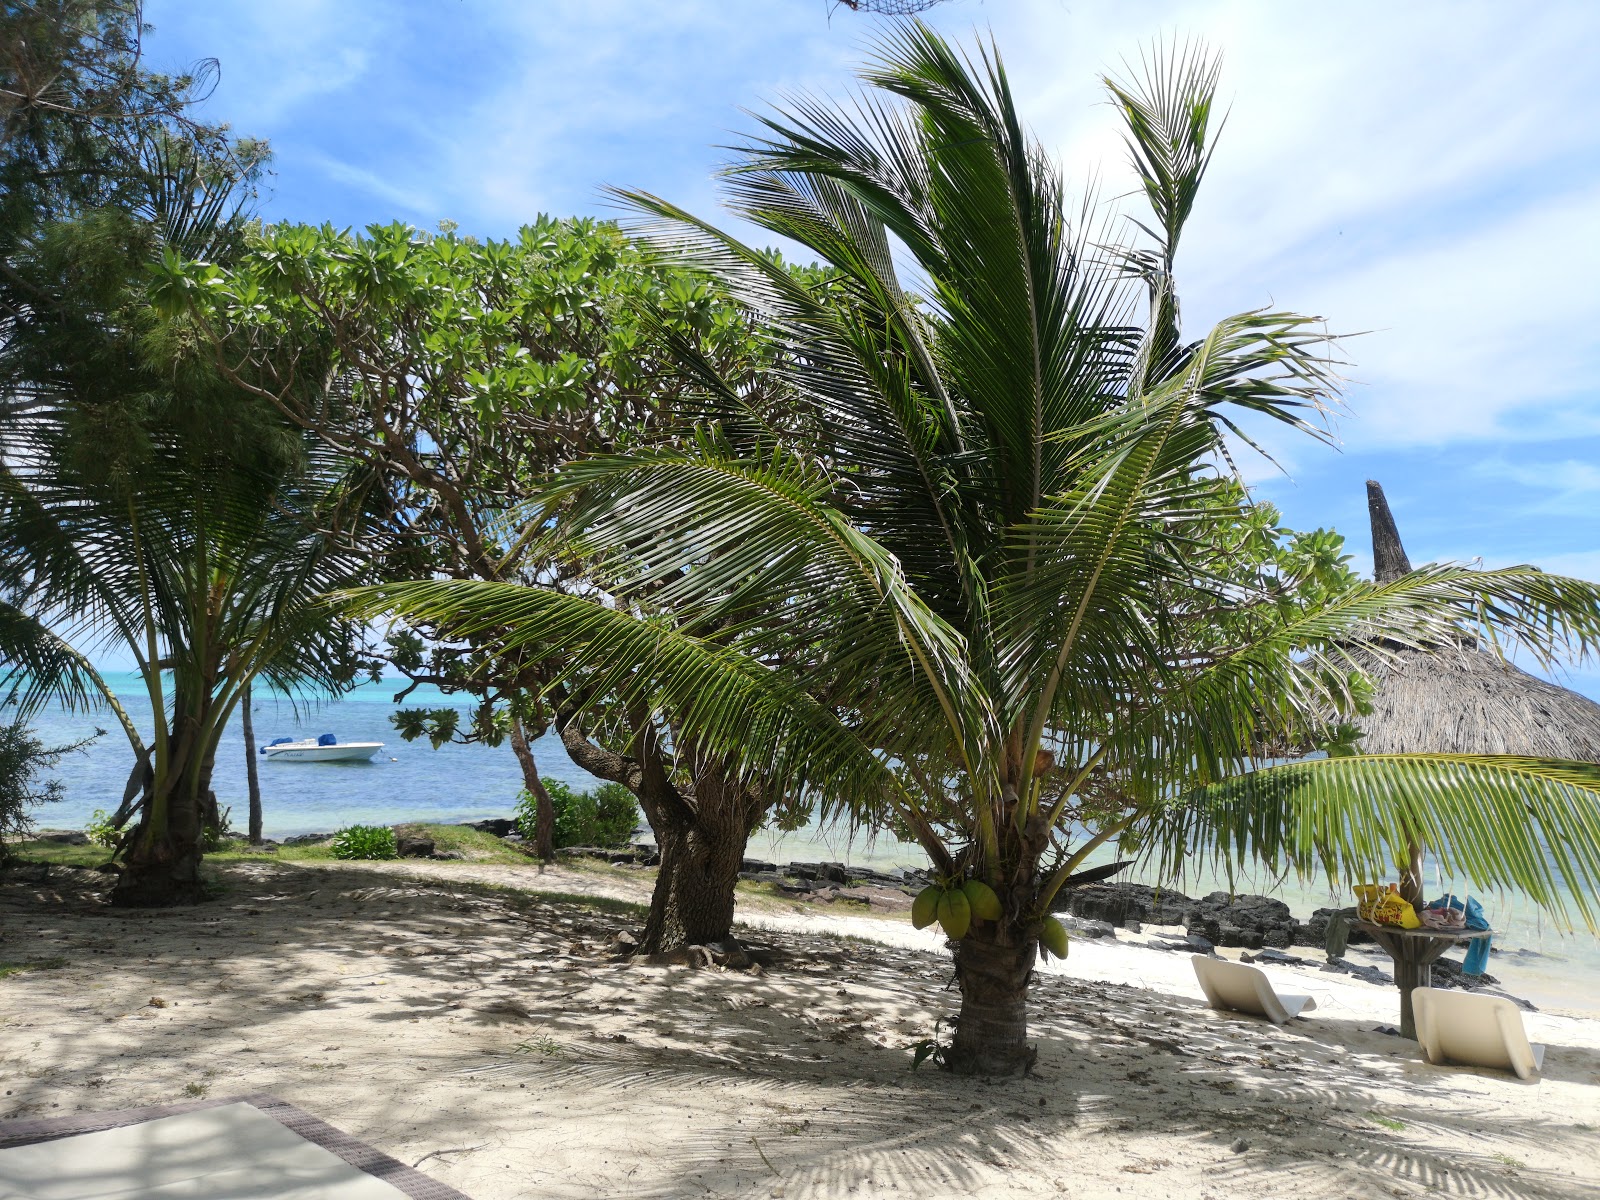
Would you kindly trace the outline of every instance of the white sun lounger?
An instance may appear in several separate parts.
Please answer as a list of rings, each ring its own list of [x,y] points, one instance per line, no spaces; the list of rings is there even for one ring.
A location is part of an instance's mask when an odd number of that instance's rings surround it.
[[[1199,954],[1191,956],[1195,971],[1210,1006],[1215,1009],[1235,1011],[1263,1017],[1277,1024],[1284,1024],[1306,1011],[1316,1009],[1313,997],[1296,995],[1278,995],[1263,971],[1252,966]]]
[[[1524,1080],[1535,1078],[1541,1070],[1545,1047],[1528,1043],[1520,1012],[1511,1001],[1498,997],[1420,987],[1412,993],[1418,1040],[1428,1061],[1435,1065],[1447,1062],[1512,1072]]]

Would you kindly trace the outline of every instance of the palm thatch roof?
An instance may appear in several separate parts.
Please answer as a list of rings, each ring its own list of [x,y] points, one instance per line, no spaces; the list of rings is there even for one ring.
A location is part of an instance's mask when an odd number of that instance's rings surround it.
[[[1372,712],[1358,720],[1363,732],[1360,749],[1369,754],[1432,752],[1517,755],[1600,762],[1600,704],[1568,689],[1544,681],[1469,643],[1401,651],[1371,664],[1367,671],[1376,687]],[[1380,582],[1395,579],[1411,569],[1380,484],[1367,481],[1376,577]]]

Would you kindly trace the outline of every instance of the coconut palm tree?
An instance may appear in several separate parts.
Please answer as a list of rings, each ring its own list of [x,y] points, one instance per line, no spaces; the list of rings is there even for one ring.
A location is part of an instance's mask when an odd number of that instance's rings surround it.
[[[7,453],[0,465],[0,687],[8,687],[24,715],[51,699],[74,709],[111,706],[136,759],[122,814],[137,811],[137,826],[124,841],[124,871],[114,895],[121,904],[161,904],[197,899],[204,827],[218,825],[210,784],[216,747],[236,703],[257,675],[279,690],[337,692],[352,676],[351,628],[317,601],[322,592],[360,579],[359,560],[323,533],[316,520],[347,494],[346,479],[324,464],[299,469],[264,451],[251,462],[215,452],[195,455],[174,430],[145,427],[156,452],[132,473],[100,477],[82,463],[93,440],[70,408],[51,406],[6,420]],[[108,654],[132,659],[151,706],[155,725],[146,738],[90,661]]]
[[[198,896],[202,824],[216,825],[209,784],[215,748],[241,689],[257,674],[283,688],[337,688],[346,676],[350,627],[314,602],[319,592],[360,579],[354,558],[324,532],[328,521],[359,523],[364,505],[347,467],[288,429],[262,405],[225,382],[181,322],[163,321],[148,305],[149,262],[162,254],[218,257],[237,251],[244,223],[238,176],[193,146],[155,132],[128,170],[138,178],[133,206],[83,210],[46,226],[16,262],[37,301],[13,308],[0,361],[0,677],[26,713],[52,699],[73,708],[109,705],[129,740],[135,763],[118,819],[138,811],[138,829],[124,841],[125,869],[115,895],[125,903],[166,903]],[[146,737],[90,662],[106,652],[133,659],[151,704],[155,726]]]
[[[1362,865],[1390,852],[1398,825],[1373,815],[1409,787],[1435,798],[1443,844],[1484,849],[1503,821],[1555,829],[1577,798],[1600,795],[1598,772],[1557,764],[1435,758],[1318,760],[1289,777],[1253,771],[1266,755],[1308,746],[1361,703],[1350,639],[1418,646],[1455,621],[1491,622],[1511,642],[1591,650],[1600,636],[1600,588],[1523,569],[1495,572],[1429,567],[1398,580],[1303,594],[1240,570],[1232,533],[1253,518],[1245,492],[1218,470],[1242,413],[1314,434],[1337,383],[1321,321],[1285,311],[1242,312],[1190,341],[1181,336],[1172,261],[1211,152],[1216,65],[1192,49],[1156,55],[1133,83],[1110,82],[1150,213],[1125,229],[1072,202],[1054,166],[1022,126],[997,52],[965,58],[926,26],[906,25],[862,76],[870,89],[847,106],[802,99],[769,118],[728,171],[730,204],[739,217],[808,248],[834,271],[826,288],[802,286],[757,250],[655,196],[628,192],[659,249],[712,274],[790,343],[779,369],[809,412],[777,427],[682,344],[718,419],[691,445],[568,463],[548,496],[575,501],[552,539],[577,538],[599,567],[597,595],[563,597],[495,583],[421,582],[366,591],[362,611],[397,611],[517,645],[554,640],[602,676],[602,687],[669,714],[683,737],[732,756],[746,777],[816,796],[918,839],[937,877],[918,914],[942,922],[957,963],[962,1009],[945,1065],[965,1073],[1014,1073],[1030,1066],[1025,997],[1040,945],[1065,952],[1050,906],[1096,848],[1113,841],[1166,848],[1198,833],[1218,844],[1316,864],[1321,844]],[[1477,853],[1470,864],[1494,882],[1600,882],[1595,855],[1564,857],[1551,868]],[[1485,781],[1523,800],[1525,812],[1476,810],[1465,800]],[[1260,781],[1243,799],[1226,790],[1239,778]]]

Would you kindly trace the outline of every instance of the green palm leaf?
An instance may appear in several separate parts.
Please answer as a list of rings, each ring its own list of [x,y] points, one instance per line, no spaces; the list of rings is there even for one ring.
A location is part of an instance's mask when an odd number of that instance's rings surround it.
[[[1331,881],[1346,883],[1381,876],[1406,860],[1410,844],[1420,842],[1436,857],[1444,874],[1482,889],[1516,888],[1548,911],[1566,918],[1575,912],[1592,931],[1600,926],[1600,764],[1501,756],[1419,755],[1365,755],[1304,761],[1264,768],[1199,790],[1151,824],[1152,851],[1170,872],[1181,872],[1185,858],[1212,854],[1231,870],[1252,861],[1305,874],[1320,871]]]

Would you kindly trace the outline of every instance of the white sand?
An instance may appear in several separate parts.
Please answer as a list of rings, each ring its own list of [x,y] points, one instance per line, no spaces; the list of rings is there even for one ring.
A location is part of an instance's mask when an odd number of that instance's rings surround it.
[[[1415,1045],[1373,1030],[1396,1020],[1396,992],[1311,971],[1273,968],[1268,974],[1317,999],[1317,1013],[1284,1029],[1204,1010],[1186,956],[1084,940],[1035,982],[1033,1012],[1041,1063],[1036,1078],[985,1084],[909,1068],[910,1049],[958,1006],[938,939],[901,923],[756,901],[741,905],[750,940],[773,947],[778,959],[766,975],[612,965],[601,951],[622,918],[468,881],[641,900],[643,882],[617,874],[413,862],[329,867],[268,863],[227,866],[228,897],[199,909],[123,913],[100,908],[74,875],[58,886],[0,885],[0,960],[68,959],[68,965],[0,979],[0,1118],[177,1102],[202,1089],[216,1096],[271,1091],[410,1163],[480,1200],[516,1197],[1135,1197],[1591,1197],[1600,1192],[1600,1022],[1530,1013],[1529,1037],[1548,1045],[1542,1082],[1425,1065]]]

